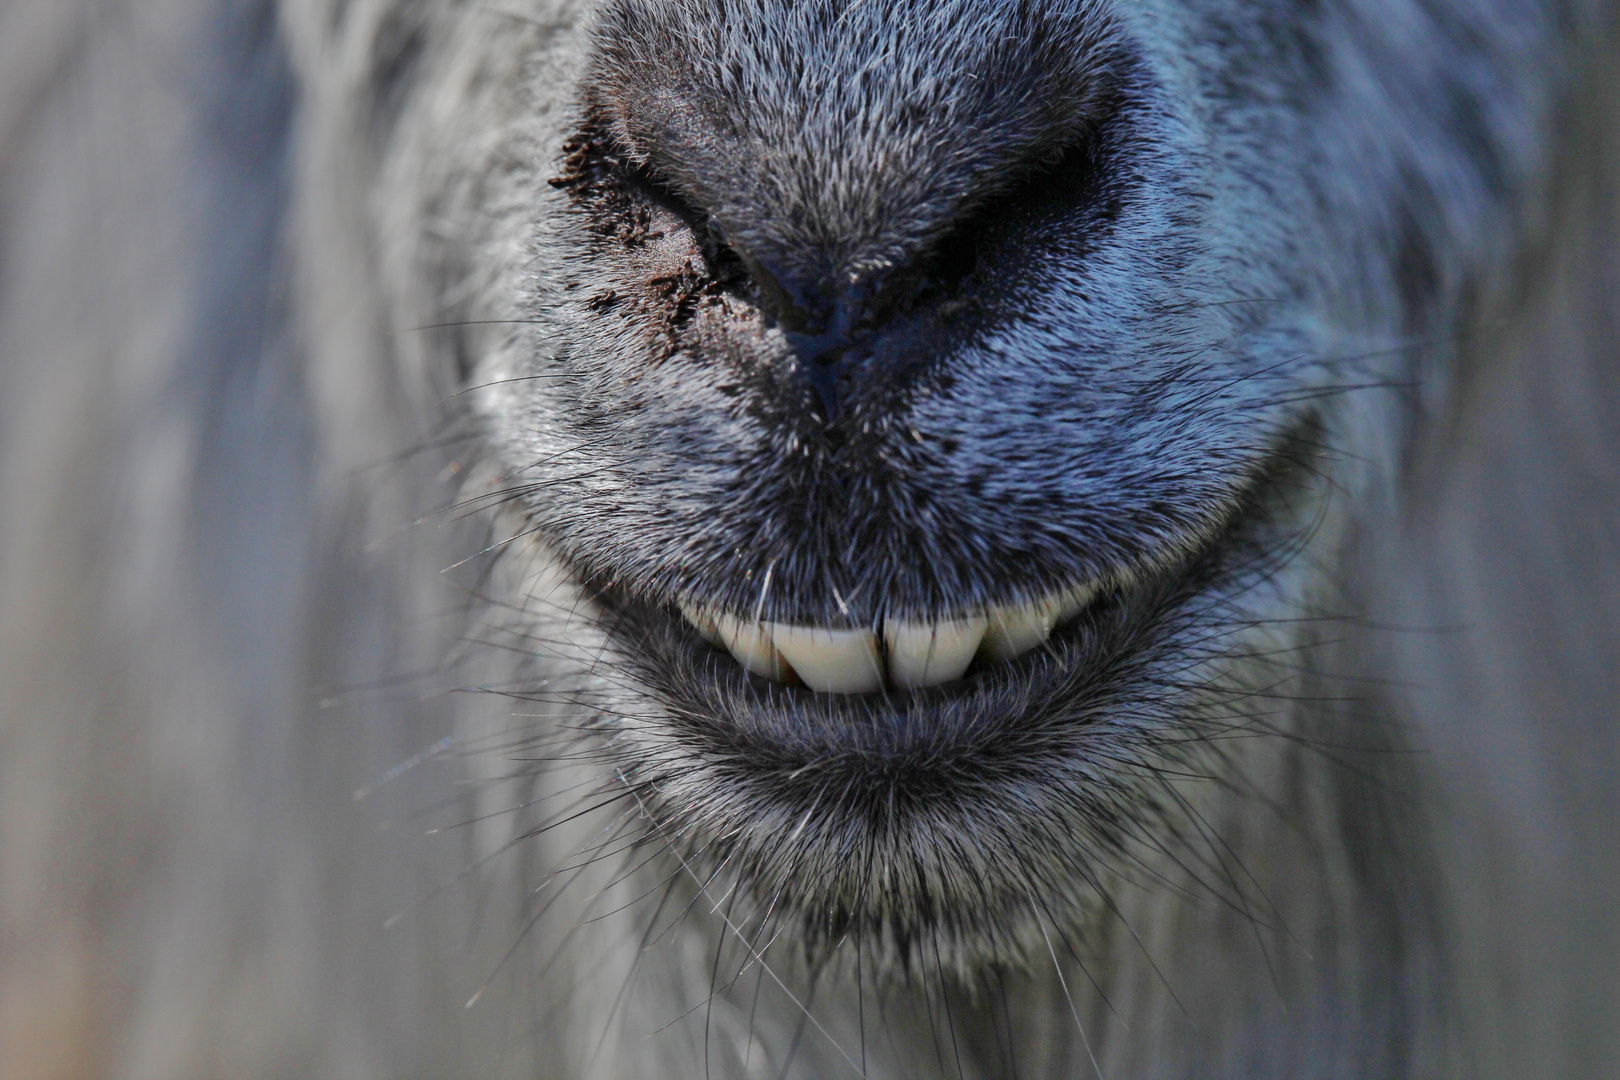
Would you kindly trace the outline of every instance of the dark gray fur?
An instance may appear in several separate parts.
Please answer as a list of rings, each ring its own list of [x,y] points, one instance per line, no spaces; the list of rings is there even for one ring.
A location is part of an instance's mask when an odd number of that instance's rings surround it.
[[[1620,583],[1620,323],[1620,38],[1610,4],[1047,0],[518,0],[505,6],[389,0],[61,2],[0,6],[0,939],[0,1076],[724,1076],[1599,1077],[1618,1071]],[[678,600],[790,620],[863,624],[1029,596],[1078,575],[1108,578],[1114,591],[1048,648],[946,693],[838,700],[752,682],[671,615]],[[826,353],[817,298],[883,311],[878,325]]]

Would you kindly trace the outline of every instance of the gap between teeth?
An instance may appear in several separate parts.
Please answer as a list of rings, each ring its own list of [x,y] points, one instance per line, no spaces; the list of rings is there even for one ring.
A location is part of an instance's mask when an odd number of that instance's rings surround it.
[[[706,640],[729,651],[744,669],[782,684],[800,682],[815,691],[846,694],[874,692],[887,685],[904,688],[933,686],[960,678],[976,657],[987,662],[1010,660],[1044,643],[1055,627],[1079,613],[1094,597],[1096,588],[1082,584],[1022,605],[992,608],[979,615],[929,622],[888,619],[880,633],[869,629],[834,629],[745,620],[700,606],[681,605],[682,614]]]

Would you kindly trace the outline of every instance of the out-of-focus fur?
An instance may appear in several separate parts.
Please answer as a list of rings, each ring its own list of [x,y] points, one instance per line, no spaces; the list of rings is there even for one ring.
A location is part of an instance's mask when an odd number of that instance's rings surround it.
[[[1489,273],[1453,282],[1468,318],[1403,385],[1349,414],[1374,475],[1331,550],[1311,553],[1310,572],[1340,599],[1290,676],[1292,725],[1244,741],[1205,849],[1235,882],[1202,896],[1150,878],[1092,936],[1054,944],[1051,960],[964,983],[927,952],[911,982],[885,980],[849,957],[807,968],[789,926],[758,961],[727,926],[737,882],[647,844],[645,818],[577,729],[602,698],[588,657],[564,655],[552,686],[530,658],[569,650],[545,604],[568,587],[522,519],[458,505],[507,473],[467,388],[531,346],[525,301],[547,287],[527,225],[571,123],[585,45],[575,4],[137,3],[12,2],[0,20],[0,1076],[605,1076],[880,1075],[1597,1077],[1620,1069],[1616,831],[1619,826],[1620,408],[1613,343],[1620,339],[1620,40],[1608,5],[1525,13],[1523,101],[1483,114],[1536,129],[1486,132],[1515,151],[1524,189],[1508,224],[1462,200],[1445,228],[1484,249]],[[1350,4],[1382,38],[1357,43],[1369,85],[1407,86],[1375,62],[1407,63],[1402,16],[1436,5]],[[1441,177],[1456,131],[1439,122],[1405,135]],[[1361,132],[1432,110],[1400,100],[1344,123]],[[1264,20],[1266,4],[1232,4],[1233,39]]]

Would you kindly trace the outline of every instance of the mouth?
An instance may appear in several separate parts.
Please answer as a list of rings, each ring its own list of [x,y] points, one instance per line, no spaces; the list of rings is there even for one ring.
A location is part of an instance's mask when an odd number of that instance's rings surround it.
[[[734,615],[698,604],[681,604],[683,618],[711,645],[724,649],[746,670],[774,683],[803,685],[816,692],[847,695],[938,686],[960,680],[972,666],[1012,660],[1047,642],[1054,629],[1076,617],[1102,590],[1100,583],[1083,583],[1042,595],[1033,600],[994,607],[939,620],[886,618],[876,627],[802,626]]]
[[[692,600],[669,604],[645,600],[598,574],[585,586],[604,632],[627,671],[662,705],[682,748],[709,762],[724,761],[731,781],[770,788],[773,800],[786,794],[785,775],[808,767],[824,775],[841,759],[869,779],[873,768],[889,776],[973,770],[992,757],[1004,763],[1042,741],[1030,738],[1047,722],[1072,729],[1117,723],[1145,667],[1170,646],[1188,604],[1216,592],[1246,565],[1293,463],[1279,462],[1206,536],[1138,565],[1022,599],[1009,587],[1007,600],[934,619],[882,618],[873,625],[803,625],[771,621]]]
[[[1257,482],[1211,537],[1156,565],[932,622],[895,620],[868,627],[778,625],[703,606],[644,602],[598,577],[587,589],[620,672],[638,686],[602,709],[603,732],[618,775],[633,791],[660,839],[686,851],[683,860],[736,874],[777,918],[794,920],[807,953],[820,956],[853,933],[871,940],[895,972],[916,961],[914,944],[930,934],[964,964],[1017,962],[1051,908],[1031,909],[1030,895],[1062,896],[1070,918],[1087,918],[1100,866],[1117,864],[1164,814],[1166,777],[1207,773],[1190,694],[1213,683],[1190,657],[1217,661],[1226,644],[1209,641],[1211,612],[1252,579],[1301,464],[1284,462]],[[1021,853],[1018,869],[988,859],[984,829],[1006,834],[995,849]]]

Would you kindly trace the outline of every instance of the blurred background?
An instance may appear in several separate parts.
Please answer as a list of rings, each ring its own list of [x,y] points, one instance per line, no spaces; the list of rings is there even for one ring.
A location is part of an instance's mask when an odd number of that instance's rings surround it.
[[[451,670],[467,594],[439,572],[477,547],[477,525],[413,524],[454,492],[433,442],[446,420],[389,365],[395,330],[362,283],[315,326],[302,316],[297,243],[354,243],[356,233],[299,231],[300,208],[313,199],[364,215],[363,177],[312,169],[306,152],[312,100],[341,95],[320,65],[363,39],[372,4],[287,0],[331,17],[330,41],[286,42],[274,5],[246,0],[0,0],[0,1080],[106,1077],[467,1076],[548,1075],[511,1011],[462,1009],[514,936],[500,872],[456,879],[474,856],[467,840],[423,837],[422,814],[467,805],[468,769],[432,751],[500,717],[448,695],[483,678],[477,657]],[[1483,298],[1460,377],[1434,406],[1409,456],[1403,498],[1365,539],[1359,587],[1368,615],[1367,665],[1388,708],[1409,723],[1432,780],[1457,967],[1452,978],[1479,1077],[1620,1077],[1620,374],[1620,51],[1607,28],[1572,45],[1575,81],[1548,166],[1548,210],[1498,289]],[[330,406],[331,356],[350,356],[345,393],[388,402],[395,426],[348,427]],[[1613,28],[1607,3],[1582,26]],[[388,922],[419,903],[432,914]]]

